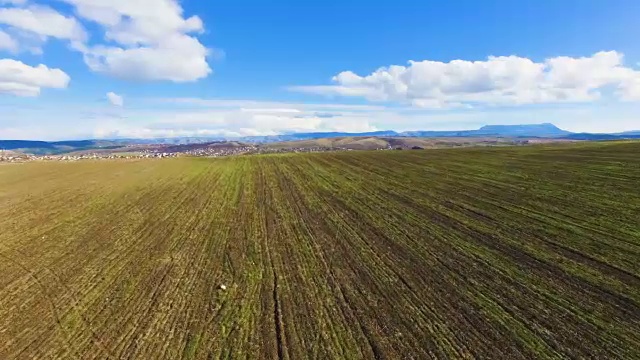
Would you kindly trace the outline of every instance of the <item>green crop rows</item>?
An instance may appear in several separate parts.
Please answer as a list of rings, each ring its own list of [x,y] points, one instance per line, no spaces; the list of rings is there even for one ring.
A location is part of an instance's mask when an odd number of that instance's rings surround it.
[[[0,166],[0,359],[49,358],[69,359],[116,358],[165,359],[254,358],[313,359],[493,358],[508,359],[553,358],[640,359],[640,142],[620,142],[525,147],[244,156],[221,159],[189,158],[153,160],[10,164]]]

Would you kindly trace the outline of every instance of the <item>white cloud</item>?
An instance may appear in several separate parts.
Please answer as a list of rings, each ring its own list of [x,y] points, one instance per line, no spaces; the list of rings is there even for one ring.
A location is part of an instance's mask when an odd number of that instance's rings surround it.
[[[274,101],[241,100],[219,99],[211,99],[195,98],[180,97],[176,98],[156,98],[146,99],[154,102],[181,105],[190,106],[194,106],[210,108],[237,108],[279,109],[298,110],[305,109],[310,110],[314,109],[319,110],[336,110],[365,111],[369,110],[374,111],[384,110],[385,106],[375,105],[334,104],[316,103],[291,103]]]
[[[207,49],[194,38],[184,35],[176,35],[155,46],[127,48],[100,46],[84,50],[85,62],[93,71],[106,73],[115,77],[133,80],[168,80],[176,82],[185,82],[194,81],[207,76],[212,71],[206,61]]]
[[[69,76],[60,69],[51,69],[46,66],[41,64],[35,67],[30,66],[18,61],[10,59],[0,59],[0,93],[5,93],[20,96],[38,96],[42,88],[66,88],[70,80]]]
[[[18,43],[8,34],[7,33],[0,30],[0,50],[5,50],[14,53],[18,51]]]
[[[631,77],[622,82],[619,88],[618,94],[622,100],[629,101],[640,101],[640,76],[634,76],[636,77]]]
[[[114,119],[103,121],[94,129],[93,136],[101,138],[111,138],[115,137],[134,138],[209,136],[231,137],[276,135],[284,133],[297,132],[316,132],[331,131],[352,132],[373,131],[378,129],[369,123],[369,119],[349,116],[340,118],[322,118],[315,116],[298,116],[268,113],[233,111],[224,112],[211,110],[197,112],[185,111],[170,113],[156,113],[152,115],[137,114],[136,117],[154,117],[153,122],[140,124],[136,124],[118,119]]]
[[[77,14],[81,17],[99,24],[105,31],[105,39],[118,45],[108,45],[88,46],[81,42],[75,42],[72,46],[84,54],[85,63],[94,71],[105,73],[116,77],[137,80],[167,80],[177,82],[186,82],[195,81],[208,76],[212,71],[207,62],[210,51],[192,34],[202,32],[204,28],[201,19],[196,16],[185,18],[180,4],[175,0],[62,0],[76,7]]]
[[[166,109],[162,112],[150,114],[138,113],[131,117],[153,119],[150,123],[145,124],[143,128],[150,129],[155,133],[169,133],[192,134],[192,136],[203,136],[203,134],[224,134],[232,136],[273,135],[290,132],[341,131],[369,131],[377,129],[370,122],[369,114],[363,114],[358,112],[342,111],[338,117],[325,117],[317,115],[323,107],[330,104],[317,105],[313,104],[279,104],[284,106],[276,108],[279,103],[236,100],[226,104],[224,100],[214,100],[219,102],[212,108],[198,109],[189,108],[185,109]],[[332,104],[336,107],[344,106],[339,104]],[[128,123],[124,128],[131,128]],[[228,107],[232,104],[241,105]]]
[[[0,7],[0,25],[4,25],[13,40],[18,39],[22,49],[14,49],[14,43],[8,43],[6,36],[0,40],[0,49],[10,47],[13,52],[25,49],[35,53],[41,51],[42,45],[51,37],[69,41],[72,49],[81,52],[86,63],[91,70],[124,79],[148,81],[157,80],[166,80],[176,82],[191,82],[207,77],[212,71],[207,60],[212,51],[202,44],[195,35],[204,32],[204,24],[198,16],[184,17],[182,8],[178,0],[60,0],[72,6],[77,16],[84,21],[95,23],[90,26],[102,32],[103,42],[88,44],[88,35],[80,21],[71,15],[65,15],[47,6],[29,5],[26,1],[10,0],[0,0],[0,4],[12,4],[18,7]]]
[[[110,105],[99,106],[85,103],[66,103],[64,107],[54,103],[40,103],[36,106],[21,106],[32,103],[32,99],[14,98],[9,102],[0,102],[0,138],[42,139],[47,140],[126,137],[225,136],[270,135],[299,131],[308,132],[342,131],[353,132],[380,130],[452,130],[475,129],[488,124],[519,124],[551,122],[564,129],[577,132],[617,132],[638,129],[640,109],[640,103],[624,103],[570,104],[543,106],[528,106],[525,112],[522,108],[510,108],[456,109],[446,112],[406,107],[363,106],[350,104],[326,104],[271,102],[248,100],[192,99],[135,99],[136,106],[115,109]]]
[[[85,41],[87,38],[87,33],[79,22],[73,17],[67,17],[48,7],[35,5],[24,8],[0,8],[0,23],[10,26],[17,29],[30,32],[45,37],[52,37],[76,41]]]
[[[19,108],[5,111],[12,114],[11,118],[21,120],[13,122],[0,120],[0,139],[4,130],[13,134],[21,129],[28,129],[31,124],[37,124],[37,128],[50,126],[53,130],[47,135],[47,139],[82,138],[112,138],[116,137],[139,138],[188,136],[223,136],[227,137],[275,135],[292,132],[345,131],[349,132],[370,131],[378,129],[371,122],[379,116],[388,116],[377,112],[341,111],[331,118],[318,115],[323,111],[323,107],[317,107],[313,104],[288,104],[280,109],[286,111],[275,111],[270,107],[273,103],[247,100],[234,100],[243,106],[212,108],[203,108],[197,105],[185,107],[169,104],[161,105],[155,100],[136,99],[136,106],[114,110],[111,106],[99,107],[83,104],[71,105],[63,107],[45,106],[38,109]],[[21,137],[36,138],[38,135],[29,135],[27,130]],[[322,104],[341,108],[342,104]]]
[[[48,37],[24,30],[15,28],[7,28],[5,34],[11,39],[10,43],[11,49],[5,49],[12,54],[18,54],[22,52],[28,52],[35,55],[41,55],[43,52],[42,46],[47,42]],[[1,29],[0,32],[4,32]]]
[[[617,89],[616,95],[626,99],[636,98],[640,85],[640,72],[624,66],[622,54],[614,51],[596,53],[592,56],[579,58],[563,57],[550,58],[541,63],[517,56],[490,57],[485,61],[454,60],[447,63],[435,61],[410,61],[408,66],[392,66],[380,68],[368,76],[361,76],[347,70],[333,77],[334,85],[306,86],[293,86],[290,90],[309,93],[353,97],[363,97],[371,101],[384,101],[408,103],[418,107],[433,108],[455,107],[473,105],[510,105],[569,102],[588,102],[600,98],[604,88],[611,87]]]
[[[115,93],[111,92],[110,92],[106,94],[106,96],[109,102],[113,105],[118,107],[122,107],[124,105],[124,101],[123,97]]]

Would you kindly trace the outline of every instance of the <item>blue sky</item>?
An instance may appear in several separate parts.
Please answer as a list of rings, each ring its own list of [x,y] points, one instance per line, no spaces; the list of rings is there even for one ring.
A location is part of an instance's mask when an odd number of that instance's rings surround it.
[[[571,131],[613,132],[640,129],[640,48],[636,40],[640,30],[640,1],[593,0],[535,1],[301,1],[89,0],[0,0],[0,138],[45,139],[227,135],[263,135],[301,131],[339,131],[459,129],[476,128],[483,125],[552,122]]]

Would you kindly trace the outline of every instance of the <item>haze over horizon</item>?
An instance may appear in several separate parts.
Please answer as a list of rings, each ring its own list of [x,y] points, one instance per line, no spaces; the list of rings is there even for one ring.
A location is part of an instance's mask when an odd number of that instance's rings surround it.
[[[630,0],[581,2],[577,1],[461,1],[428,5],[418,1],[394,1],[393,6],[356,0],[303,4],[289,0],[269,3],[254,1],[225,1],[212,3],[189,0],[0,0],[0,139],[53,140],[124,137],[128,138],[271,135],[295,132],[343,132],[477,129],[484,125],[552,123],[562,129],[574,132],[613,133],[640,129],[640,50],[633,35],[640,33],[640,3]]]

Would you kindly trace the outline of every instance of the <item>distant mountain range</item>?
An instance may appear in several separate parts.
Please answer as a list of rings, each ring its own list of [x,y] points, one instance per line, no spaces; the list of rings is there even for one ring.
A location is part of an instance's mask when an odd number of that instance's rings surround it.
[[[122,147],[124,145],[116,141],[106,140],[88,140],[66,141],[49,142],[45,141],[15,140],[0,140],[0,150],[12,150],[24,153],[40,155],[51,154],[61,154],[73,151],[94,149],[97,148],[105,149]]]
[[[514,137],[561,137],[572,133],[561,129],[549,123],[542,124],[522,125],[486,125],[477,130],[451,131],[411,131],[398,134],[400,136],[436,137],[466,137],[489,136]]]
[[[631,131],[622,133],[610,134],[599,134],[573,133],[559,128],[553,124],[549,123],[541,124],[509,125],[487,125],[475,130],[443,131],[412,131],[398,132],[390,130],[370,132],[354,133],[341,132],[299,133],[287,134],[271,136],[257,136],[245,137],[237,140],[248,142],[271,142],[305,140],[323,138],[368,136],[391,137],[506,137],[529,138],[549,138],[591,140],[605,140],[631,138],[640,138],[640,131]]]
[[[195,144],[216,141],[231,140],[250,143],[267,143],[341,137],[434,137],[502,137],[525,138],[550,138],[580,140],[608,140],[640,138],[640,131],[606,134],[574,133],[561,129],[550,123],[541,124],[507,125],[487,125],[475,130],[445,131],[413,131],[397,132],[392,130],[356,133],[340,132],[326,132],[296,133],[267,136],[252,136],[236,138],[216,137],[192,137],[170,138],[136,139],[87,140],[51,142],[41,141],[9,140],[0,140],[0,150],[13,150],[35,154],[59,154],[73,151],[94,149],[98,148],[103,149],[116,148],[128,145],[139,144]]]

